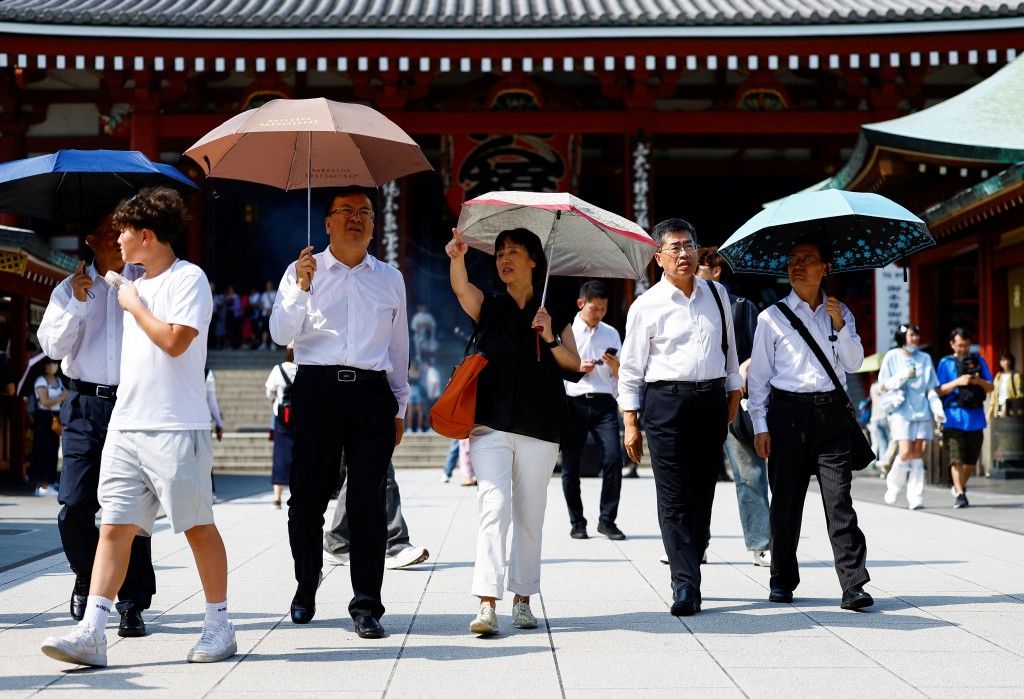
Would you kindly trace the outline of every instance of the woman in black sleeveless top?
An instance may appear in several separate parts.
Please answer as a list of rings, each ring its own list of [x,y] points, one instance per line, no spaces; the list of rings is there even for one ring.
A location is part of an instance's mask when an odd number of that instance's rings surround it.
[[[530,596],[540,592],[541,535],[548,487],[567,414],[562,372],[578,372],[580,366],[569,314],[541,307],[536,289],[544,281],[547,262],[539,238],[526,228],[503,231],[495,242],[496,268],[507,293],[491,297],[469,282],[464,257],[468,249],[456,229],[445,250],[451,259],[450,281],[462,307],[481,331],[478,347],[489,361],[478,378],[476,424],[470,435],[470,452],[479,485],[478,505],[480,520],[472,594],[480,598],[479,614],[470,625],[471,632],[486,635],[498,633],[495,601],[502,598],[508,559],[507,589],[513,593],[513,625],[517,628],[536,628],[537,622],[529,607]],[[515,524],[510,552],[506,558],[506,542],[509,526]]]

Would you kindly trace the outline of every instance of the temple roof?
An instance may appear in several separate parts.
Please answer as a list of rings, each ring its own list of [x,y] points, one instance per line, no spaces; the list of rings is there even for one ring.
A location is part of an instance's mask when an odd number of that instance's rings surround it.
[[[859,181],[871,166],[879,149],[915,154],[953,161],[971,161],[1008,164],[1024,161],[1024,58],[1017,58],[990,77],[961,93],[927,109],[896,119],[864,125],[853,154],[843,169],[828,181],[815,186],[844,189]]]
[[[975,0],[318,0],[209,0],[201,3],[193,0],[0,0],[0,23],[149,27],[270,29],[279,28],[413,28],[428,29],[459,28],[474,29],[508,27],[538,29],[631,26],[654,27],[705,26],[865,25],[925,23],[942,32],[949,20],[1024,17],[1024,3]],[[0,25],[0,33],[12,30]]]
[[[987,79],[959,94],[931,107],[897,119],[865,125],[862,130],[868,142],[874,145],[954,158],[1012,163],[1024,160],[1024,60],[1018,58]]]

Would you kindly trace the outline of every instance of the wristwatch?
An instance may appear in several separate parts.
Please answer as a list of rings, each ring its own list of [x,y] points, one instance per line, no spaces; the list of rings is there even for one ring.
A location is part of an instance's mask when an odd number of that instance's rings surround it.
[[[549,342],[544,341],[541,339],[542,343],[549,349],[553,349],[558,346],[562,346],[562,341],[559,335],[556,334],[553,341]]]

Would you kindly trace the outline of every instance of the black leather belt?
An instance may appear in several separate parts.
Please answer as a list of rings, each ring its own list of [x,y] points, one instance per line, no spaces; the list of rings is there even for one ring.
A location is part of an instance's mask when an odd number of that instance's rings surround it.
[[[387,373],[383,371],[368,370],[336,365],[299,365],[298,372],[314,374],[323,379],[336,381],[345,383],[386,378]]]
[[[94,396],[105,400],[116,401],[117,386],[112,386],[96,384],[74,379],[69,379],[69,385],[71,389],[82,395]]]
[[[574,396],[571,396],[571,398],[576,398],[590,400],[606,397],[610,398],[613,396],[608,393],[601,393],[590,392]]]
[[[823,405],[832,403],[845,401],[846,395],[844,391],[839,390],[835,390],[828,392],[791,392],[772,387],[771,392],[771,399],[783,401],[817,405]]]
[[[658,381],[650,382],[646,384],[648,388],[658,390],[671,390],[674,392],[682,391],[703,392],[714,390],[724,390],[725,382],[725,377],[705,381]]]

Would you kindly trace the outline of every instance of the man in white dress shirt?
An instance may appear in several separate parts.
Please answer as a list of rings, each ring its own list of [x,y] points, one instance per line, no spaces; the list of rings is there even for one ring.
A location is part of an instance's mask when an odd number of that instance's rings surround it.
[[[290,608],[293,623],[307,624],[315,615],[315,597],[323,566],[322,533],[325,512],[338,482],[342,456],[347,464],[348,487],[346,501],[350,532],[350,571],[354,596],[348,606],[357,634],[364,638],[383,638],[381,592],[387,536],[385,495],[387,468],[395,448],[401,440],[408,397],[409,340],[404,279],[399,271],[368,254],[375,214],[371,199],[363,188],[349,187],[338,191],[328,202],[324,224],[330,241],[328,248],[314,255],[312,246],[306,247],[282,277],[270,322],[271,337],[280,345],[293,344],[297,370],[292,390],[293,450],[289,506],[289,535],[298,586]]]
[[[779,308],[772,306],[759,314],[748,372],[748,408],[755,434],[755,449],[767,462],[772,497],[770,511],[771,576],[769,602],[792,603],[793,591],[800,582],[797,557],[804,502],[810,476],[818,478],[838,576],[843,590],[842,609],[860,609],[874,602],[862,586],[870,580],[866,566],[866,540],[858,526],[851,495],[851,452],[846,413],[847,397],[843,387],[836,387],[808,345]],[[793,246],[788,257],[788,275],[793,291],[782,301],[804,324],[825,355],[842,383],[847,373],[859,369],[865,353],[850,310],[836,298],[823,294],[820,283],[830,267],[830,250],[820,241],[805,238]]]
[[[619,504],[622,478],[618,409],[616,401],[619,360],[616,354],[621,348],[621,341],[617,330],[601,321],[608,311],[609,291],[604,281],[596,280],[583,283],[577,302],[579,312],[573,321],[572,327],[585,376],[577,382],[564,381],[569,407],[570,421],[568,435],[563,447],[561,479],[571,525],[570,536],[575,539],[588,539],[580,488],[581,457],[588,434],[593,435],[598,447],[602,472],[602,484],[598,532],[613,540],[626,539],[615,523]]]
[[[106,282],[103,275],[110,269],[133,281],[143,276],[144,268],[124,262],[110,214],[84,240],[95,256],[87,268],[83,260],[76,271],[53,290],[37,335],[43,353],[61,361],[63,373],[70,379],[70,392],[61,410],[63,462],[58,500],[63,506],[57,518],[63,549],[76,578],[71,597],[70,615],[80,622],[85,612],[93,564],[99,538],[95,517],[100,508],[97,492],[100,473],[100,459],[116,397],[120,374],[124,313],[118,303],[117,289]],[[118,590],[119,636],[134,637],[146,634],[142,611],[148,608],[156,588],[149,537],[141,534],[134,537],[125,581]]]
[[[660,524],[671,573],[673,596],[672,615],[689,616],[701,610],[701,561],[707,547],[715,486],[723,460],[723,446],[728,425],[736,418],[741,386],[731,314],[726,312],[727,292],[720,284],[695,277],[698,262],[696,233],[692,226],[682,219],[669,219],[655,226],[652,236],[660,248],[654,258],[664,271],[662,279],[636,300],[629,309],[618,377],[619,405],[624,411],[626,449],[630,458],[639,463],[644,450],[636,412],[642,408],[656,484]]]

